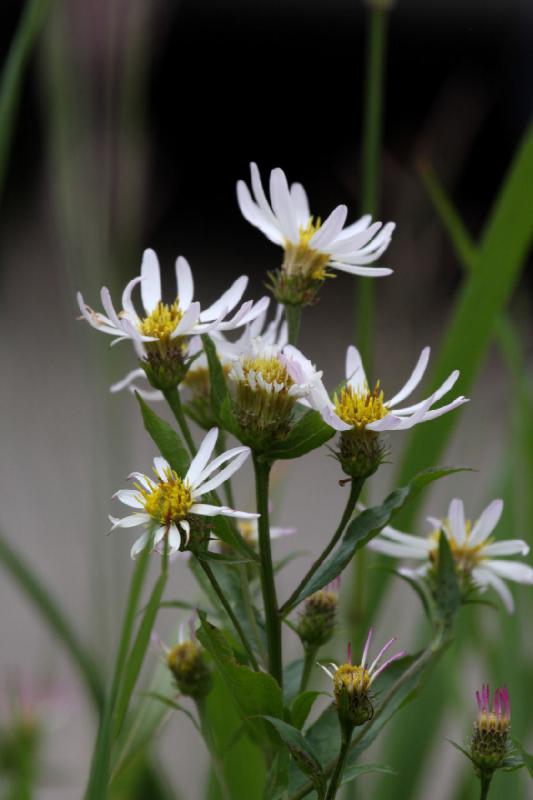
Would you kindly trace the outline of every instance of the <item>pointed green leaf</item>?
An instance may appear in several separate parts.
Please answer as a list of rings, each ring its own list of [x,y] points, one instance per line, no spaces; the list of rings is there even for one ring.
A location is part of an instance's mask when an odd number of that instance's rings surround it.
[[[137,392],[136,396],[140,406],[145,428],[155,443],[160,453],[168,462],[172,468],[179,476],[184,477],[190,465],[190,458],[188,453],[179,434],[164,420],[159,417],[144,401]]]
[[[396,772],[388,766],[383,764],[367,764],[363,765],[351,765],[346,768],[342,776],[340,783],[341,786],[351,782],[360,776],[365,774],[372,773],[396,774]]]
[[[299,730],[280,719],[264,716],[270,722],[288,748],[295,763],[304,774],[310,777],[320,799],[324,796],[326,787],[326,778],[321,765],[316,754],[308,741]]]
[[[297,696],[294,700],[291,706],[290,713],[292,724],[301,731],[307,719],[313,705],[318,696],[325,695],[325,692],[309,690]]]
[[[450,626],[460,606],[461,600],[461,595],[456,572],[455,563],[448,539],[444,531],[441,531],[439,539],[438,560],[436,583],[436,601],[440,616],[446,626]]]
[[[533,755],[531,755],[526,751],[518,740],[513,739],[513,743],[518,750],[519,754],[522,758],[523,764],[527,769],[530,776],[533,778]]]
[[[285,439],[269,449],[267,456],[273,461],[299,458],[317,448],[332,438],[336,434],[335,430],[325,423],[317,411],[308,411],[298,420]]]

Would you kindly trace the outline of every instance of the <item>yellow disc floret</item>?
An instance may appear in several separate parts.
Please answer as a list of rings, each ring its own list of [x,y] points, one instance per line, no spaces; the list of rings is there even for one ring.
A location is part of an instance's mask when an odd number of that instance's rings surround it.
[[[140,333],[145,336],[153,337],[165,342],[169,340],[172,334],[183,317],[183,313],[180,309],[179,302],[178,298],[171,306],[160,301],[150,315],[145,318],[139,323],[138,328]]]
[[[143,496],[145,511],[161,524],[169,524],[186,518],[193,504],[193,500],[191,488],[188,483],[184,482],[174,471],[168,470],[166,476],[167,480],[154,484],[150,492],[139,485],[138,489]]]
[[[330,259],[330,254],[319,251],[310,247],[311,239],[321,226],[321,220],[317,217],[316,223],[312,216],[305,227],[300,226],[299,233],[299,241],[296,245],[289,241],[285,240],[285,258],[282,270],[290,276],[298,275],[321,281],[328,277],[326,267]]]
[[[272,385],[276,384],[281,387],[288,389],[293,384],[293,380],[289,375],[286,367],[278,358],[253,357],[243,359],[242,364],[242,369],[248,383],[250,383],[250,379],[254,380],[259,374],[264,382]]]
[[[471,520],[465,520],[465,530],[466,536],[464,542],[460,543],[452,536],[450,526],[448,520],[443,520],[443,523],[450,548],[456,566],[459,571],[465,573],[470,573],[475,566],[482,560],[482,552],[488,541],[484,541],[476,545],[471,545],[470,540],[472,529],[472,524]],[[430,538],[434,540],[437,546],[435,550],[430,553],[431,560],[436,562],[438,554],[438,544],[441,532],[438,528],[430,534]]]
[[[334,691],[336,695],[346,692],[351,695],[356,693],[361,694],[366,693],[370,686],[371,681],[369,671],[362,667],[346,663],[340,666],[336,671],[333,678],[334,684]]]
[[[334,394],[335,411],[342,420],[356,428],[363,429],[369,424],[385,417],[390,412],[384,403],[384,395],[378,380],[372,392],[367,387],[361,392],[357,392],[350,386],[346,386],[341,390],[340,395]]]

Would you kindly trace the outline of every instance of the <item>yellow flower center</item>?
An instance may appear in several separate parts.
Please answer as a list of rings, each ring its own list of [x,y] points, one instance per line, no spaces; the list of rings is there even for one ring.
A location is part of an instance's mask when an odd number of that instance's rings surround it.
[[[170,670],[181,678],[185,677],[197,667],[198,660],[201,654],[200,648],[192,641],[186,641],[175,646],[167,655],[167,665]]]
[[[326,267],[330,259],[330,254],[319,251],[310,247],[310,242],[313,236],[321,228],[321,219],[317,218],[316,223],[311,216],[306,227],[300,226],[299,233],[299,243],[295,245],[287,240],[285,242],[285,258],[282,270],[291,276],[304,276],[314,280],[323,280],[330,275],[326,272]]]
[[[378,380],[372,392],[365,386],[365,391],[358,393],[350,386],[345,386],[338,396],[337,392],[334,396],[335,412],[345,422],[359,429],[364,428],[369,424],[385,417],[390,412],[384,403],[384,395]]]
[[[292,377],[290,377],[286,368],[277,358],[256,357],[243,359],[242,366],[243,371],[248,382],[250,372],[261,375],[265,382],[271,384],[276,384],[288,389],[293,383]]]
[[[194,501],[192,495],[191,487],[185,482],[172,470],[168,470],[165,481],[161,481],[149,491],[140,486],[137,486],[144,499],[144,506],[147,513],[161,524],[169,524],[186,518]]]
[[[334,678],[334,692],[337,694],[344,690],[350,694],[367,692],[371,682],[369,671],[362,667],[345,663],[340,666],[335,673]]]
[[[495,712],[481,712],[478,717],[477,726],[478,731],[483,734],[498,733],[506,733],[510,726],[510,719],[504,714],[497,715]]]
[[[256,544],[257,538],[257,527],[253,520],[239,520],[237,523],[238,530],[243,539],[250,545]]]
[[[179,297],[171,306],[160,301],[150,315],[141,320],[138,326],[138,330],[142,335],[156,338],[165,342],[169,340],[183,316],[183,312],[180,310]]]

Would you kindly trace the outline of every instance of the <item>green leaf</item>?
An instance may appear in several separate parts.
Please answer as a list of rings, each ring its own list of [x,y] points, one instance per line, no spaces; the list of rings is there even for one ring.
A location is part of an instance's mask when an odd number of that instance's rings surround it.
[[[104,700],[104,691],[101,676],[90,654],[78,638],[76,630],[65,615],[61,607],[45,585],[29,566],[4,538],[0,536],[0,562],[30,602],[43,621],[47,624],[57,640],[61,642],[76,668],[97,708],[102,708]]]
[[[270,722],[288,748],[295,763],[304,774],[309,775],[320,799],[324,796],[326,788],[326,778],[321,765],[315,752],[310,744],[299,730],[280,719],[264,716]]]
[[[297,696],[292,703],[290,713],[292,724],[301,731],[307,719],[313,705],[318,696],[325,695],[326,693],[320,691],[308,690]]]
[[[128,709],[132,694],[139,676],[150,641],[150,637],[156,620],[167,579],[167,573],[165,567],[155,585],[142,619],[134,642],[124,666],[124,674],[117,700],[114,721],[114,736],[118,737]]]
[[[304,662],[304,658],[299,658],[284,667],[283,678],[284,696],[285,702],[288,706],[293,702],[299,692]]]
[[[207,550],[197,552],[197,556],[200,560],[213,561],[224,564],[230,565],[255,563],[248,555],[240,557],[222,553],[218,553]]]
[[[473,763],[472,757],[470,753],[464,748],[457,743],[450,739],[446,739],[453,747],[464,755],[467,759]]]
[[[158,416],[143,400],[136,391],[136,396],[140,406],[145,428],[155,443],[160,453],[168,462],[172,468],[180,477],[184,477],[190,465],[190,458],[188,453],[179,434],[165,421]]]
[[[416,579],[406,575],[396,570],[390,570],[394,575],[408,584],[418,596],[422,605],[427,618],[431,621],[433,618],[433,607],[434,603],[432,598],[425,586],[425,585]]]
[[[285,439],[268,450],[267,456],[272,461],[298,458],[312,451],[331,439],[336,434],[335,430],[325,423],[317,411],[308,411],[298,420]]]
[[[524,765],[527,769],[530,776],[533,778],[533,755],[531,755],[526,751],[518,740],[513,739],[513,743],[517,749],[522,759]]]
[[[196,729],[200,732],[200,728],[197,721],[189,710],[180,704],[175,700],[173,698],[157,692],[148,692],[143,695],[151,698],[173,710],[175,710],[185,714],[193,724]]]
[[[459,369],[461,374],[454,391],[468,395],[480,370],[493,337],[498,319],[506,306],[519,279],[521,270],[533,239],[533,216],[530,212],[530,199],[533,182],[533,127],[529,126],[493,207],[479,247],[476,267],[465,279],[447,328],[447,332],[432,372],[431,391],[437,388],[454,369]],[[435,420],[429,425],[418,426],[412,430],[399,472],[402,478],[438,460],[461,416],[454,411]],[[416,510],[413,506],[410,517],[403,518],[410,522]]]
[[[405,487],[394,490],[386,499],[382,505],[367,509],[354,519],[347,528],[340,542],[328,558],[324,561],[311,579],[302,589],[300,593],[287,611],[295,607],[307,597],[319,590],[341,573],[350,562],[356,552],[365,545],[381,531],[405,505],[408,501],[413,499],[421,490],[434,481],[462,470],[464,468],[434,468],[421,473],[411,480],[409,484]]]
[[[227,687],[251,735],[261,743],[265,743],[265,738],[273,740],[267,725],[255,717],[268,716],[279,718],[283,717],[283,707],[281,691],[275,679],[267,673],[258,672],[238,663],[224,635],[206,620],[205,615],[200,614],[201,626],[197,633],[198,639],[210,654],[222,679]]]
[[[365,774],[372,773],[396,774],[396,772],[388,766],[383,764],[374,764],[359,765],[353,765],[349,766],[345,769],[340,782],[340,786],[347,784],[351,782],[360,776]]]
[[[228,391],[225,375],[217,353],[215,345],[207,334],[203,334],[201,338],[208,363],[210,384],[210,395],[212,410],[214,416],[220,426],[240,438],[240,430],[232,411],[232,407],[231,398]]]
[[[461,603],[461,595],[456,573],[455,564],[448,539],[444,531],[441,531],[439,539],[438,562],[436,580],[436,601],[438,608],[439,614],[445,625],[450,627]]]

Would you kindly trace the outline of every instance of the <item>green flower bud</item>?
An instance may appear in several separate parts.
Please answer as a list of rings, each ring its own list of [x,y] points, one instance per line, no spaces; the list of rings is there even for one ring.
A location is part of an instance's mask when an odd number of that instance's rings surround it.
[[[206,696],[212,689],[212,678],[204,657],[202,650],[196,642],[188,640],[177,645],[167,653],[167,665],[175,680],[180,693],[197,699]]]
[[[305,649],[309,651],[317,650],[331,639],[335,628],[338,599],[338,581],[313,594],[307,598],[297,626],[298,633]]]

